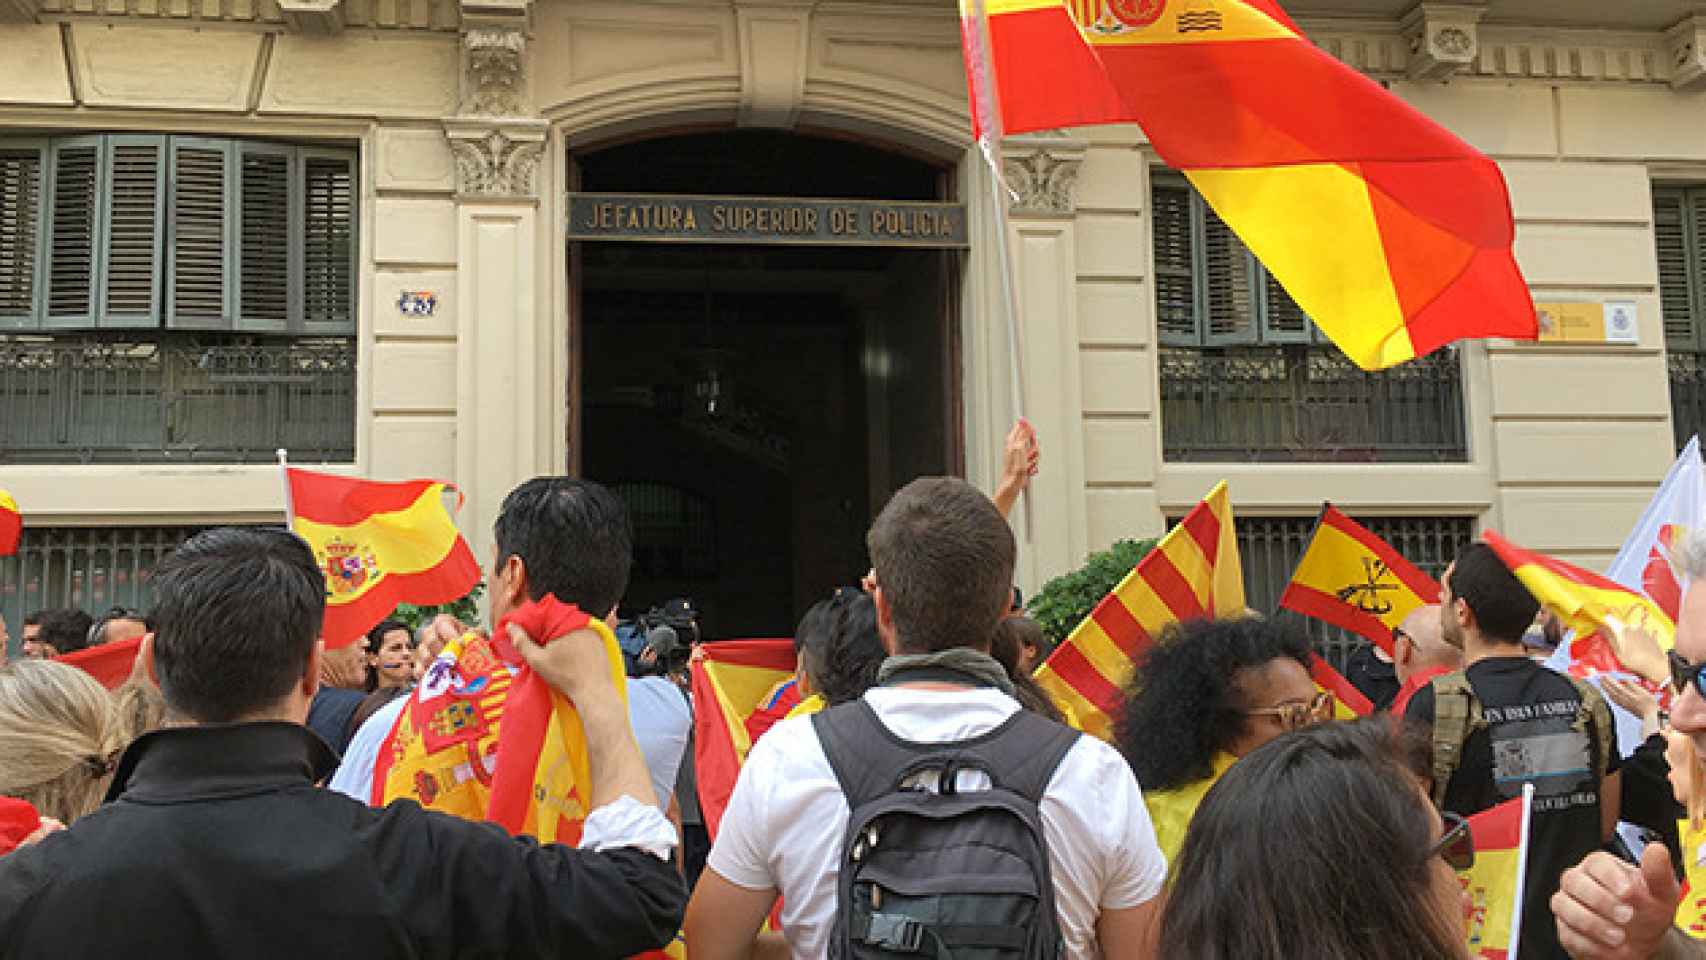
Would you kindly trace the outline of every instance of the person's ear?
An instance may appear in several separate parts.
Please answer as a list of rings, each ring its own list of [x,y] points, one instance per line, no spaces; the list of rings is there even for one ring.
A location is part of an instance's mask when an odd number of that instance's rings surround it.
[[[898,641],[894,623],[892,607],[884,589],[879,582],[871,591],[876,617],[878,634],[886,653],[894,656],[898,651]]]
[[[321,667],[326,651],[324,639],[317,639],[312,647],[300,685],[300,689],[307,700],[312,700],[320,687]]]
[[[619,622],[618,610],[619,612],[619,604],[612,606],[604,619],[605,624],[614,632]]]
[[[524,562],[520,556],[512,553],[502,561],[501,576],[498,581],[507,605],[512,608],[518,607],[526,603],[529,597],[528,580]]]

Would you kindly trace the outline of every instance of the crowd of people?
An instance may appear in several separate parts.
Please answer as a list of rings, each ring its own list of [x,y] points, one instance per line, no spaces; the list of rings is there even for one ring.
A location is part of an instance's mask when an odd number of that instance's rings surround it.
[[[28,802],[43,819],[0,864],[0,957],[157,956],[631,956],[682,945],[690,958],[934,956],[1260,959],[1469,958],[1460,871],[1475,857],[1464,819],[1535,788],[1520,957],[1598,960],[1706,956],[1706,947],[1673,926],[1683,855],[1675,822],[1706,807],[1706,589],[1687,591],[1672,655],[1635,630],[1617,640],[1627,668],[1673,690],[1667,723],[1648,687],[1620,682],[1606,691],[1648,721],[1647,740],[1625,760],[1600,692],[1539,664],[1525,639],[1543,619],[1536,601],[1484,543],[1465,546],[1443,576],[1440,603],[1416,610],[1393,632],[1392,655],[1352,673],[1384,711],[1345,723],[1311,677],[1312,647],[1293,626],[1256,616],[1177,623],[1163,632],[1129,681],[1114,744],[1078,733],[1031,676],[1051,646],[1012,588],[1017,544],[1005,518],[1037,464],[1035,435],[1022,423],[1009,439],[1006,476],[993,498],[954,478],[920,478],[897,492],[871,525],[864,582],[833,590],[798,621],[793,696],[749,729],[754,740],[712,840],[694,786],[689,661],[633,656],[620,683],[591,625],[555,638],[504,628],[526,668],[572,701],[588,743],[587,812],[577,846],[547,843],[386,798],[374,771],[404,708],[470,626],[441,615],[415,631],[393,619],[333,651],[320,638],[326,586],[311,550],[286,529],[218,528],[195,536],[160,564],[147,617],[118,609],[97,620],[49,610],[25,623],[21,659],[0,665],[0,795]],[[633,536],[621,499],[593,481],[549,476],[524,482],[501,505],[489,578],[490,624],[551,597],[614,623],[627,587]],[[54,655],[143,634],[133,676],[112,692]],[[1706,582],[1706,534],[1679,543],[1676,562],[1693,583]],[[1619,819],[1651,828],[1655,840],[1637,857],[1615,843]]]

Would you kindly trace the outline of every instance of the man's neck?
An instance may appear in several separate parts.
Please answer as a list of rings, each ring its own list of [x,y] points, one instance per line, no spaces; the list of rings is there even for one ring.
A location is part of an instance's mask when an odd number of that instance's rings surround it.
[[[1520,640],[1514,641],[1496,640],[1482,636],[1471,635],[1465,637],[1464,664],[1465,668],[1486,659],[1515,657],[1526,657],[1526,649]]]

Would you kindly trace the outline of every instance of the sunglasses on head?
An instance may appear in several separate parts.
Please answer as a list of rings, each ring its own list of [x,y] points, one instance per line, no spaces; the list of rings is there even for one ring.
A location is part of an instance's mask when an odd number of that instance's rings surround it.
[[[1706,664],[1692,664],[1672,649],[1667,652],[1674,692],[1680,697],[1691,685],[1700,696],[1706,697],[1706,680],[1702,679]]]
[[[1472,832],[1468,821],[1455,813],[1441,812],[1444,828],[1441,838],[1433,844],[1427,854],[1428,858],[1438,855],[1456,871],[1466,871],[1474,866],[1475,852]]]
[[[1289,731],[1303,728],[1328,719],[1330,714],[1331,696],[1325,691],[1319,691],[1308,701],[1291,701],[1271,707],[1245,711],[1246,715],[1274,716],[1282,728]]]

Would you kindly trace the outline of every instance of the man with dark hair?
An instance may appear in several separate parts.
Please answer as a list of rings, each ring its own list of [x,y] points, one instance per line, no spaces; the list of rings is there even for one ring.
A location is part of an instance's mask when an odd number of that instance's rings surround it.
[[[88,633],[87,646],[96,646],[108,643],[120,643],[140,637],[149,632],[148,621],[144,614],[124,607],[114,606],[93,621]]]
[[[22,655],[27,658],[46,659],[71,653],[84,649],[93,620],[90,615],[78,609],[67,608],[40,611],[26,620],[26,629],[21,649]]]
[[[784,935],[795,958],[829,954],[833,931],[853,929],[846,913],[838,913],[838,870],[852,869],[842,851],[853,810],[824,737],[832,737],[843,760],[842,718],[862,717],[860,729],[879,727],[866,741],[897,741],[931,751],[972,740],[1004,759],[1008,734],[1042,725],[1055,737],[1065,728],[1020,712],[1004,668],[988,654],[995,629],[1009,607],[1016,550],[1013,534],[989,498],[959,479],[925,477],[898,491],[873,524],[866,541],[875,567],[869,578],[879,634],[888,653],[876,686],[854,701],[817,715],[783,720],[754,745],[740,774],[689,910],[686,932],[696,960],[727,960],[750,955],[760,925],[780,894]],[[1141,794],[1127,763],[1105,742],[1065,732],[1053,765],[1039,763],[1038,811],[1063,955],[1073,960],[1102,956],[1116,959],[1153,957],[1153,929],[1166,870]],[[863,916],[855,943],[875,944],[890,934],[953,937],[968,931],[889,915],[878,924]],[[976,774],[957,768],[904,782],[932,792],[953,775],[956,796],[979,792],[996,779],[1008,786],[1006,769]],[[895,877],[898,883],[925,881],[922,889],[943,878]]]
[[[215,956],[276,957],[627,956],[671,941],[679,922],[685,889],[667,857],[675,837],[660,813],[596,634],[583,629],[541,645],[513,626],[509,637],[534,671],[575,703],[589,737],[591,802],[580,850],[511,837],[498,828],[423,811],[407,800],[377,811],[316,786],[334,760],[323,743],[301,726],[318,683],[324,579],[307,544],[282,529],[222,528],[193,537],[157,568],[152,659],[174,726],[143,736],[123,754],[106,806],[49,839],[0,859],[0,953],[9,956]],[[122,923],[87,923],[88,903],[130,904]]]
[[[1549,903],[1564,871],[1610,838],[1619,816],[1617,736],[1604,700],[1594,688],[1549,670],[1528,658],[1522,639],[1540,605],[1485,542],[1465,545],[1442,579],[1440,618],[1444,641],[1463,652],[1464,670],[1438,677],[1416,692],[1403,715],[1429,732],[1432,742],[1433,794],[1438,807],[1466,817],[1522,795],[1525,784],[1534,785],[1530,851],[1525,879],[1520,960],[1563,956]]]

